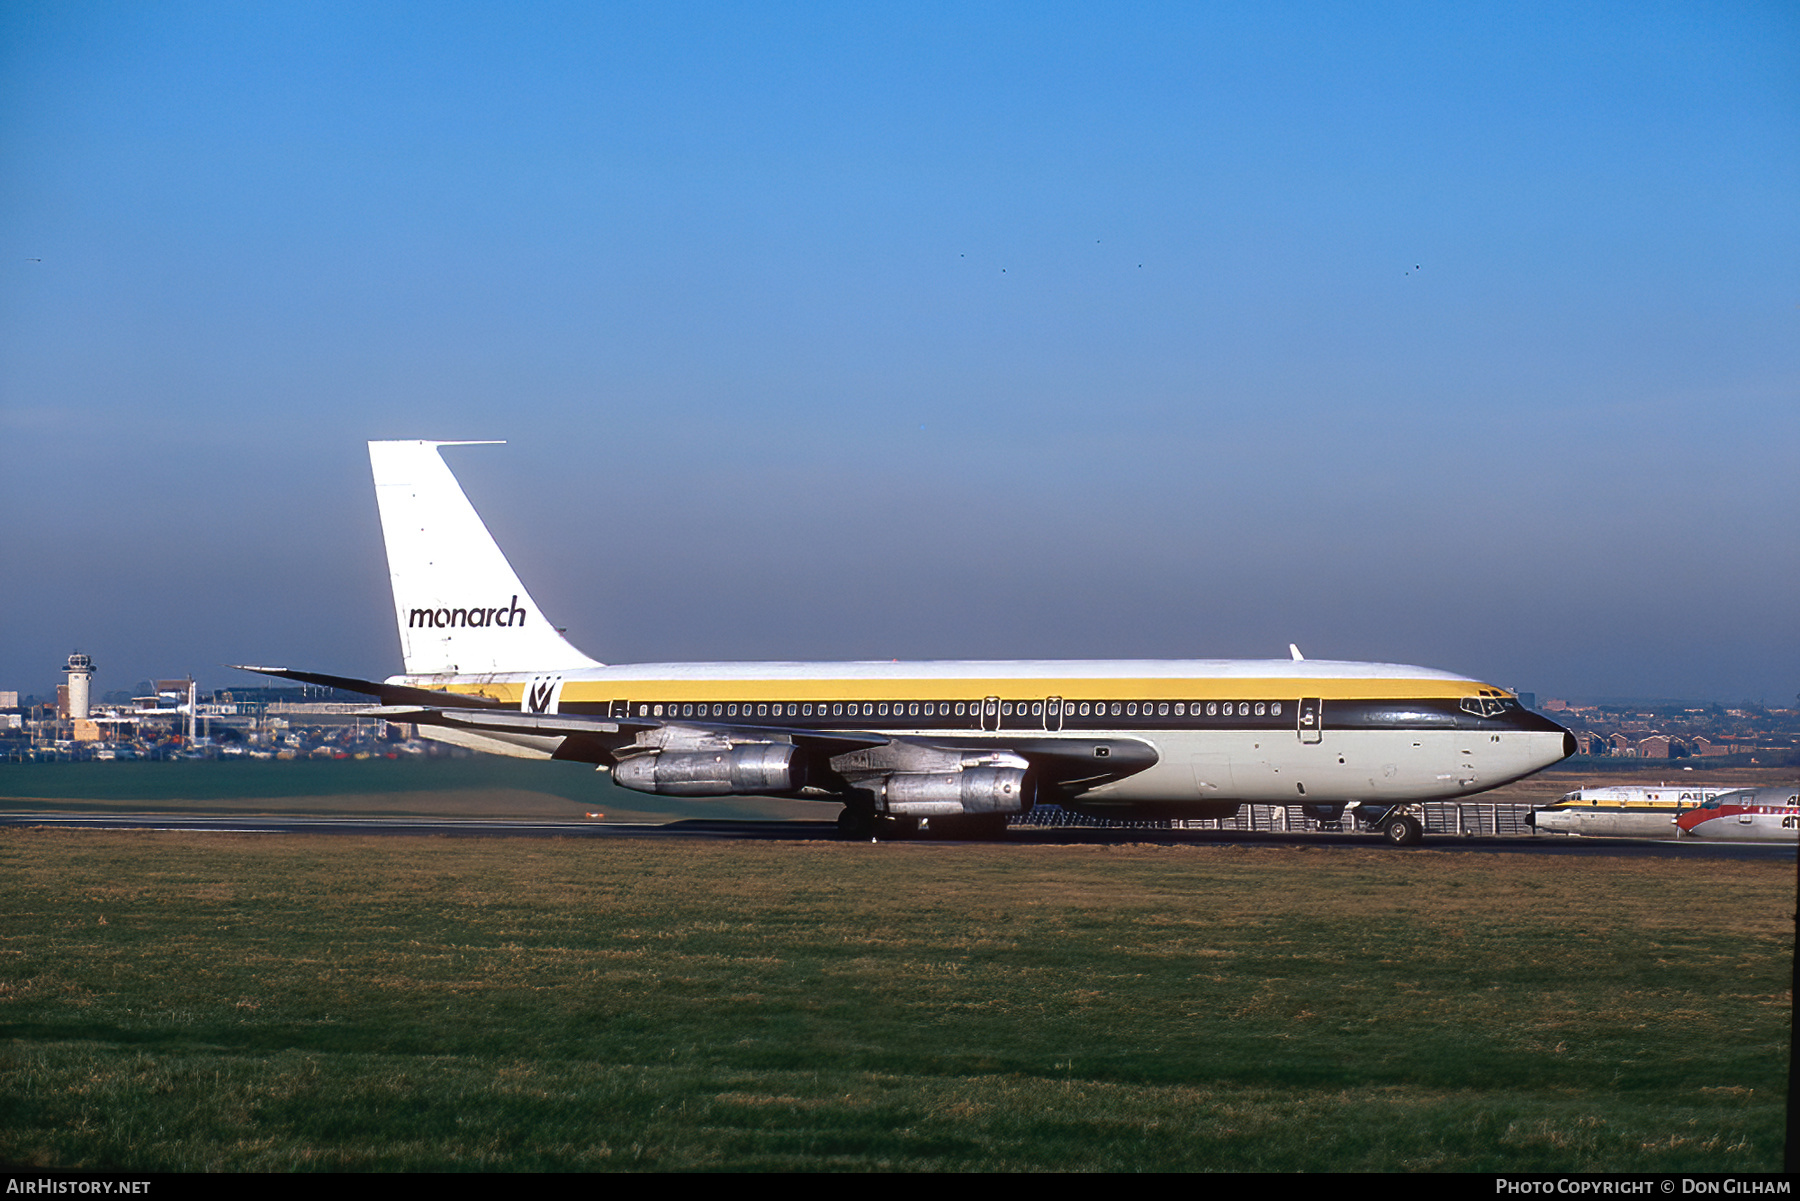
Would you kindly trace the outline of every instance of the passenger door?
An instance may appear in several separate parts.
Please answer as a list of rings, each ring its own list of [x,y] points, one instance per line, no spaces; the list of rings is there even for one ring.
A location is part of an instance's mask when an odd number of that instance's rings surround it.
[[[1322,741],[1323,723],[1323,711],[1322,698],[1307,698],[1299,700],[1297,718],[1297,732],[1300,742],[1304,744],[1316,744]]]

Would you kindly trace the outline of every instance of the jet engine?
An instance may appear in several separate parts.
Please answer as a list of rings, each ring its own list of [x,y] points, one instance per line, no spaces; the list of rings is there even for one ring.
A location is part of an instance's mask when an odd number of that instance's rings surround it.
[[[969,814],[995,814],[1022,813],[1032,808],[1032,789],[1024,769],[1005,767],[969,767],[951,771],[924,773],[894,773],[883,778],[876,790],[877,809],[892,815],[910,817],[936,817]]]
[[[792,744],[758,743],[698,752],[661,751],[623,758],[612,770],[613,781],[626,788],[651,793],[682,796],[750,795],[796,791],[805,785],[804,760],[796,758],[796,749]]]

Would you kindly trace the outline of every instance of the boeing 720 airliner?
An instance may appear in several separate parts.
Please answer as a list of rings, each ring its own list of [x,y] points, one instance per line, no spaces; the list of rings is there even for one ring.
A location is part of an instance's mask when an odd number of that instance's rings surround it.
[[[604,665],[576,651],[543,616],[443,461],[436,441],[376,441],[369,445],[405,671],[380,683],[271,666],[244,669],[379,697],[387,716],[424,725],[432,737],[489,752],[594,763],[626,789],[686,797],[753,795],[810,798],[842,804],[838,827],[854,838],[901,834],[921,823],[987,837],[1042,801],[1089,815],[1124,818],[1229,818],[1245,803],[1296,805],[1320,820],[1353,818],[1400,846],[1421,840],[1418,803],[1474,794],[1529,775],[1574,753],[1574,737],[1498,688],[1447,672],[1411,666],[1304,659],[1295,648],[1286,660],[1110,661],[750,662]]]

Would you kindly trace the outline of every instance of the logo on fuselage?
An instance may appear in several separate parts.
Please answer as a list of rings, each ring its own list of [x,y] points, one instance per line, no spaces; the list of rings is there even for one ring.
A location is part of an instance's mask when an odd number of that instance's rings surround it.
[[[528,613],[517,604],[516,593],[509,606],[486,608],[441,608],[433,609],[413,608],[409,610],[408,628],[455,628],[522,627]]]
[[[558,710],[562,676],[537,676],[530,680],[521,699],[521,710],[526,713],[543,714],[555,714]]]

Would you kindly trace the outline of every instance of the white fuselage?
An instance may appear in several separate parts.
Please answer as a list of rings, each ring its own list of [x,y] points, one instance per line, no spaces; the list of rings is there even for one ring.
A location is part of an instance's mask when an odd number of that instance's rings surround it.
[[[1566,756],[1567,733],[1518,707],[1500,690],[1449,673],[1408,666],[1311,660],[1217,661],[1073,661],[878,663],[697,663],[578,668],[565,672],[395,677],[391,682],[485,696],[531,712],[592,714],[721,724],[867,732],[924,743],[977,739],[1132,739],[1155,748],[1156,762],[1147,769],[1085,791],[1083,799],[1098,802],[1233,802],[1282,804],[1405,803],[1471,795],[1526,776]],[[431,736],[502,753],[549,757],[560,739],[441,730]]]

